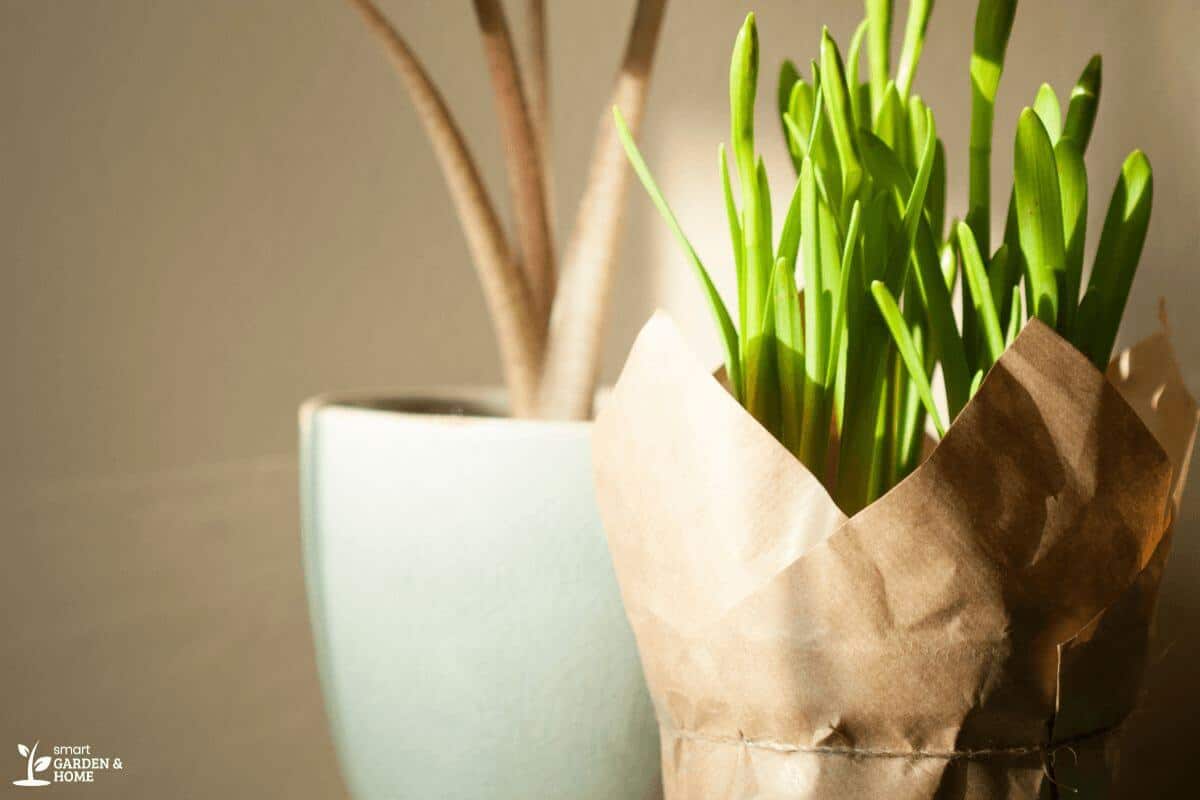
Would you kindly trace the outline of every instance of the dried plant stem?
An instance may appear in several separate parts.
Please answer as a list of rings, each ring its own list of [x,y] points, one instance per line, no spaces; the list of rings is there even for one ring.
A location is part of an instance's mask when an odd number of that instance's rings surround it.
[[[554,255],[540,145],[526,98],[509,28],[500,0],[474,0],[474,7],[482,35],[487,62],[492,81],[503,140],[521,260],[530,288],[535,311],[545,325],[555,291]]]
[[[505,379],[510,391],[513,415],[531,417],[536,411],[536,398],[545,346],[544,329],[533,304],[530,288],[512,256],[501,226],[474,162],[444,100],[405,41],[370,0],[347,0],[360,11],[371,29],[385,45],[401,77],[432,144],[450,192],[481,282],[499,346]]]
[[[559,289],[552,315],[539,412],[545,418],[584,419],[590,416],[599,362],[601,337],[610,293],[624,197],[630,176],[621,143],[613,124],[608,107],[600,118],[585,189],[565,255]],[[667,0],[639,0],[609,105],[621,108],[631,131],[635,134],[643,114],[651,68]]]
[[[551,139],[548,37],[545,0],[527,0],[529,68],[526,72],[530,114],[540,153],[549,218],[552,228],[554,220],[553,161],[551,155]]]

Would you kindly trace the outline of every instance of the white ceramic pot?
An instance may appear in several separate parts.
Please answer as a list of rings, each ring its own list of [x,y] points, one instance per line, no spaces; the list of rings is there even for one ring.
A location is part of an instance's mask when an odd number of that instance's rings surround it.
[[[640,800],[659,796],[659,755],[656,729],[633,638],[624,615],[593,495],[589,424],[504,419],[500,391],[469,390],[407,394],[389,399],[319,399],[301,409],[302,486],[305,568],[322,686],[344,776],[355,798],[566,799]]]

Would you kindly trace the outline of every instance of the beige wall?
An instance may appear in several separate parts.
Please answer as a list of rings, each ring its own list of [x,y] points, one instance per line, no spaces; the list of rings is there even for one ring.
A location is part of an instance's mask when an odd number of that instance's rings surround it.
[[[199,796],[236,796],[269,769],[287,772],[292,797],[337,792],[315,690],[303,610],[291,479],[295,406],[306,396],[326,390],[495,381],[499,374],[479,292],[431,152],[393,75],[356,18],[337,1],[0,0],[0,265],[0,358],[8,388],[0,405],[7,440],[0,454],[7,552],[0,601],[0,748],[26,737],[90,736],[133,752],[160,793],[189,787]],[[1140,145],[1157,166],[1155,219],[1126,325],[1126,340],[1153,330],[1155,298],[1168,296],[1186,378],[1200,389],[1200,320],[1190,311],[1200,285],[1195,256],[1200,240],[1200,113],[1196,106],[1200,8],[1191,0],[1025,2],[1000,96],[996,175],[1007,173],[1017,110],[1047,78],[1063,93],[1093,50],[1106,54],[1104,101],[1090,155],[1093,231],[1125,152]],[[723,288],[732,284],[714,167],[715,144],[727,135],[725,58],[746,4],[724,0],[675,0],[668,14],[645,130],[646,154]],[[1182,769],[1154,746],[1200,738],[1189,668],[1200,656],[1200,496],[1187,501],[1162,611],[1168,642],[1129,760],[1163,786],[1183,786]],[[632,3],[559,0],[551,4],[558,197],[574,201]],[[698,348],[715,357],[716,342],[690,275],[640,192],[633,197],[604,366],[611,380],[638,325],[657,304],[672,310]],[[500,151],[478,43],[466,3],[390,0],[384,3],[442,84],[496,191],[503,187]],[[966,77],[973,3],[943,0],[936,12],[917,88],[934,108],[951,156],[951,206],[961,213],[965,192]],[[757,2],[764,47],[764,97],[772,96],[779,58],[813,55],[821,21],[845,42],[860,12],[861,2]],[[760,120],[774,182],[782,190],[791,178],[766,106]],[[244,496],[245,475],[263,471],[255,493]],[[559,216],[560,239],[573,216],[566,202]]]

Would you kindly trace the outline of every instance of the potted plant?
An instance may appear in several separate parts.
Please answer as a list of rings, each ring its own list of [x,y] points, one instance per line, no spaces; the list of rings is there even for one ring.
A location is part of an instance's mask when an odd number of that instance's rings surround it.
[[[896,73],[889,62],[892,2],[872,0],[844,58],[827,29],[806,80],[790,62],[781,69],[778,110],[799,179],[786,203],[773,203],[754,137],[759,35],[752,14],[738,34],[730,70],[733,179],[722,150],[720,164],[737,276],[737,309],[728,311],[616,112],[630,160],[700,278],[724,344],[725,365],[715,377],[694,359],[669,319],[657,314],[644,328],[595,427],[596,486],[616,570],[658,715],[667,798],[1024,798],[1110,795],[1121,726],[1136,707],[1157,594],[1196,429],[1198,407],[1182,383],[1165,331],[1110,358],[1149,223],[1152,189],[1149,161],[1138,151],[1127,159],[1110,203],[1089,279],[1082,280],[1088,188],[1083,154],[1092,133],[1100,87],[1100,59],[1086,66],[1064,112],[1049,86],[1019,116],[1012,194],[1003,239],[993,251],[990,235],[990,158],[993,106],[1016,6],[1015,0],[980,0],[971,63],[970,203],[964,222],[945,222],[946,157],[932,113],[912,91],[933,2],[912,0]],[[869,76],[858,78],[865,45]],[[945,403],[934,393],[938,369]]]
[[[474,0],[504,142],[515,225],[512,239],[503,229],[463,136],[435,84],[401,34],[370,0],[351,0],[390,56],[428,134],[460,219],[495,331],[506,387],[413,390],[386,397],[334,396],[312,400],[300,412],[305,566],[322,685],[344,775],[355,797],[570,798],[653,797],[658,791],[657,734],[630,630],[624,617],[598,518],[590,477],[590,426],[602,321],[611,281],[628,172],[616,133],[602,113],[587,185],[560,266],[551,232],[546,3],[535,0],[528,6],[530,59],[521,70],[500,0]],[[665,7],[665,0],[638,0],[611,99],[639,119]]]

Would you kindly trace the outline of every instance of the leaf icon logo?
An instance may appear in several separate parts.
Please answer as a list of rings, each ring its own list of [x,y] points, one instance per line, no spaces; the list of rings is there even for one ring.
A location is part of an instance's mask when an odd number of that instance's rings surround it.
[[[18,743],[17,749],[20,756],[26,759],[26,779],[12,781],[13,785],[25,787],[36,787],[49,785],[50,781],[35,778],[34,773],[44,771],[50,766],[52,759],[50,756],[35,757],[40,741],[35,743],[32,749],[23,744]]]

